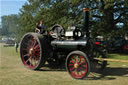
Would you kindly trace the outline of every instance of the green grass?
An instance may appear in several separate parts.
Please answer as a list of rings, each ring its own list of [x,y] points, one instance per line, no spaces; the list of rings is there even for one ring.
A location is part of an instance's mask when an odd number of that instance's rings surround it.
[[[127,60],[128,60],[128,54],[110,54],[109,53],[108,58],[114,59]]]
[[[9,47],[5,47],[3,46],[7,44],[1,44],[1,52],[3,52],[2,55],[4,52],[4,55],[11,56],[19,56],[19,51],[17,54],[16,51],[15,47],[10,46],[12,47],[7,46]]]
[[[126,85],[128,82],[128,63],[113,62],[109,62],[109,64],[107,68],[101,73],[100,74],[96,73],[91,73],[88,77],[83,80],[78,80],[71,78],[69,74],[66,71],[62,70],[46,68],[43,67],[41,71],[33,71],[25,68],[22,63],[19,56],[19,53],[16,53],[14,47],[3,47],[3,44],[0,44],[0,85]],[[113,59],[115,55],[116,56],[120,57],[122,59],[123,57],[122,56],[126,57],[128,55],[110,54],[112,57]],[[128,58],[123,58],[125,59],[127,59]]]

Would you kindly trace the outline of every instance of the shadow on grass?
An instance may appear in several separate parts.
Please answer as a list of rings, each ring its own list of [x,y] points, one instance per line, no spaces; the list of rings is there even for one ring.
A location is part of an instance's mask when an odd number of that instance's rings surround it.
[[[98,79],[103,80],[113,80],[117,78],[115,77],[128,77],[128,68],[114,68],[108,67],[101,72],[97,74],[98,73],[94,73],[90,74],[94,77],[89,77],[85,79],[86,81],[86,79],[89,80],[100,80]]]
[[[52,72],[57,71],[66,71],[65,65],[45,65],[45,66],[38,70],[39,71],[54,71]]]
[[[106,68],[99,73],[91,72],[89,76],[84,79],[85,80],[113,80],[117,78],[118,77],[128,77],[128,68],[115,67],[111,68],[113,67],[108,67]],[[65,65],[57,66],[52,66],[46,65],[46,66],[40,69],[39,71],[45,71],[58,72],[56,71],[61,72],[66,72],[66,70]]]

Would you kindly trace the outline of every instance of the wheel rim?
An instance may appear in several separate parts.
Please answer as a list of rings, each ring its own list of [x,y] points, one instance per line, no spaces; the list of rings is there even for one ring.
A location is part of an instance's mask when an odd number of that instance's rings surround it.
[[[40,47],[39,43],[35,37],[31,35],[27,35],[23,40],[22,42],[21,49],[21,58],[24,65],[28,68],[33,69],[37,67],[40,61]]]
[[[76,55],[71,55],[68,60],[67,65],[68,70],[72,77],[77,78],[83,78],[86,74],[88,69],[88,65],[85,58],[83,56],[75,54]]]

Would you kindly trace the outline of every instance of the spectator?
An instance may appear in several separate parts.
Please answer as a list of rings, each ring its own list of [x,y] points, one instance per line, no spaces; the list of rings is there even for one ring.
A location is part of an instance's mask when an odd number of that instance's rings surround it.
[[[15,44],[16,52],[18,52],[18,49],[19,45],[16,41]]]

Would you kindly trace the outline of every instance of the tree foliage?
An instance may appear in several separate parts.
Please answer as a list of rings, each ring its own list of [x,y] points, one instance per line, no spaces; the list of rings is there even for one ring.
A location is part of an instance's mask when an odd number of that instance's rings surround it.
[[[91,31],[93,35],[99,34],[100,35],[110,35],[110,33],[114,33],[120,34],[118,33],[121,28],[121,30],[125,30],[127,27],[128,19],[127,21],[128,11],[128,4],[127,0],[28,0],[28,2],[22,7],[21,12],[21,19],[23,27],[29,31],[34,29],[35,23],[42,19],[44,20],[44,22],[48,28],[52,26],[53,24],[57,23],[63,25],[66,29],[73,21],[77,24],[82,23],[82,18],[83,20],[82,13],[82,8],[86,7],[91,9],[91,30],[93,31]],[[119,26],[120,22],[122,26],[122,27]]]
[[[19,19],[18,15],[14,14],[13,15],[3,16],[2,15],[2,20],[1,24],[2,22],[1,35],[5,35],[10,36],[12,34],[16,34],[18,29],[19,24],[18,26],[19,22],[18,23]]]
[[[48,30],[49,29],[55,24],[61,24],[66,30],[67,28],[67,27],[71,25],[72,22],[75,22],[76,26],[78,24],[82,24],[83,22],[83,17],[82,8],[89,8],[91,9],[90,14],[90,28],[92,36],[102,35],[103,36],[109,37],[114,35],[118,35],[120,36],[125,34],[128,33],[128,1],[126,0],[28,0],[22,7],[20,10],[18,22],[18,34],[21,34],[18,36],[22,36],[24,33],[28,32],[36,30],[35,29],[36,23],[40,21],[40,20],[44,20],[43,21],[46,26]],[[5,31],[7,27],[8,28],[5,23],[4,29]],[[9,28],[8,32],[12,32],[11,31],[12,28]],[[16,20],[15,22],[17,22]],[[11,26],[13,27],[13,25]]]

